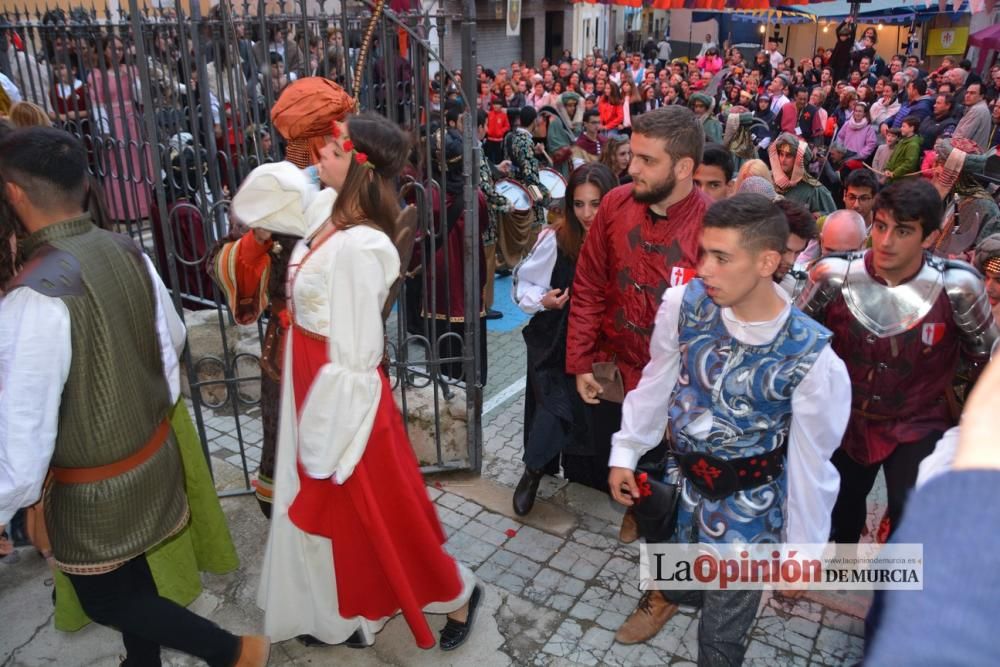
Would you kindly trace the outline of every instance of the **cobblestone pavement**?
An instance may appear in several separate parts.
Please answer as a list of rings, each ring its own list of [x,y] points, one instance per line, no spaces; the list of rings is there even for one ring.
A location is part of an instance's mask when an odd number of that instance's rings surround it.
[[[693,665],[697,655],[697,610],[682,607],[655,638],[644,644],[629,646],[614,643],[614,633],[637,604],[638,545],[622,545],[616,537],[622,511],[604,494],[553,477],[544,478],[535,510],[522,520],[515,517],[510,506],[511,493],[521,474],[524,358],[521,324],[509,307],[505,320],[490,323],[488,338],[490,378],[484,394],[483,476],[444,474],[428,478],[428,490],[449,537],[446,548],[486,583],[485,619],[465,648],[449,655],[416,651],[400,619],[395,619],[379,636],[373,651],[361,652],[340,648],[306,651],[293,642],[284,642],[275,652],[272,665],[327,664],[582,665]],[[794,602],[766,594],[750,635],[745,664],[751,667],[768,665],[854,665],[862,656],[866,595],[810,592]],[[246,625],[245,631],[259,629],[260,615],[253,602],[262,551],[263,522],[249,498],[227,500],[227,509],[243,562],[240,572],[209,586],[200,604],[226,627]],[[233,417],[204,412],[216,477],[230,489],[244,486],[243,463]],[[62,636],[43,629],[50,623],[42,617],[23,619],[26,637],[13,637],[18,652],[2,665],[49,664],[51,651],[43,640],[62,647]],[[249,471],[257,469],[261,431],[256,409],[251,410],[239,419]],[[102,639],[100,656],[117,646],[109,631],[99,628],[93,630]],[[70,664],[98,664],[84,650]],[[171,653],[169,665],[196,664]],[[498,285],[498,305],[503,306],[505,284]],[[35,567],[38,578],[45,577],[44,568]],[[44,610],[45,596],[35,604]],[[871,515],[881,513],[876,504]]]

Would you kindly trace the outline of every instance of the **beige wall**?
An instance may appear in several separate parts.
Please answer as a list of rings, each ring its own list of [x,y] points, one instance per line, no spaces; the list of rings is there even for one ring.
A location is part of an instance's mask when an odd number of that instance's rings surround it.
[[[827,32],[823,32],[824,22],[819,23],[797,24],[790,26],[786,43],[786,55],[792,56],[797,62],[803,58],[809,57],[814,54],[817,47],[832,49],[836,41],[836,22],[829,22]],[[901,52],[900,45],[906,40],[908,33],[908,24],[884,24],[883,29],[878,32],[879,37],[876,47],[876,53],[887,62],[894,55]],[[878,27],[872,24],[860,23],[856,34],[860,36],[867,27]]]

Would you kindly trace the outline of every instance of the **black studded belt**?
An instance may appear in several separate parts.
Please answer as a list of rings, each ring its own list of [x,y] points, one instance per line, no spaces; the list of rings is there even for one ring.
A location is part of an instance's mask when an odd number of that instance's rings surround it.
[[[692,452],[676,455],[682,473],[702,495],[712,500],[719,500],[740,491],[750,489],[771,482],[779,476],[783,470],[787,447],[787,443],[778,448],[762,455],[733,459],[723,459],[706,453]]]

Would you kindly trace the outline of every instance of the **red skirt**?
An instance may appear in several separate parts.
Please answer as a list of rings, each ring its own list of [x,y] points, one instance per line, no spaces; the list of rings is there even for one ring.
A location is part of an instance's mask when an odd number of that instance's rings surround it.
[[[436,642],[422,611],[427,604],[456,599],[464,588],[456,562],[442,547],[446,539],[428,494],[385,373],[380,370],[381,396],[372,431],[363,455],[350,478],[341,486],[328,479],[309,478],[299,464],[300,491],[289,508],[289,518],[302,531],[331,539],[339,607],[343,618],[360,617],[375,621],[402,612],[420,648],[432,648]],[[326,343],[292,327],[292,369],[296,409],[299,413],[316,374],[328,360]]]

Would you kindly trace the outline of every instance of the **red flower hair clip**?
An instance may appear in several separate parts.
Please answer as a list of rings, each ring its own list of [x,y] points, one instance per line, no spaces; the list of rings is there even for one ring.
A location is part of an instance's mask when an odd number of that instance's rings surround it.
[[[335,139],[340,137],[342,133],[339,126],[338,127],[337,121],[331,121],[331,134]]]
[[[374,165],[369,161],[367,153],[358,151],[353,143],[349,138],[345,138],[342,144],[342,150],[353,153],[353,158],[356,163],[364,167],[374,170]]]

